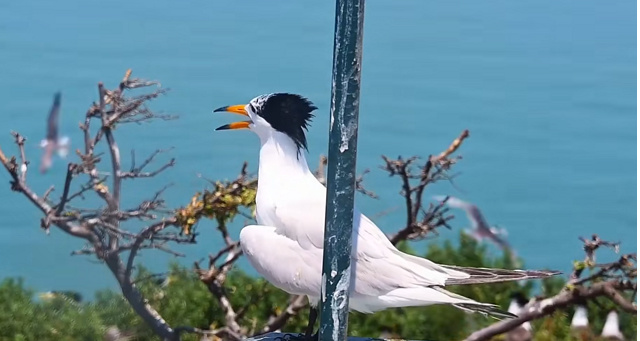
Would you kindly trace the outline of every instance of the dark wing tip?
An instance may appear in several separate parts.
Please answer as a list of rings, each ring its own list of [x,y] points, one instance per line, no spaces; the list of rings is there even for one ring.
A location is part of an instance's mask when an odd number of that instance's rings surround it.
[[[562,272],[554,270],[512,270],[488,268],[479,268],[463,267],[448,265],[442,265],[443,267],[469,274],[470,278],[451,278],[446,281],[446,285],[465,284],[491,283],[523,280],[536,279],[540,279],[562,274]]]
[[[518,316],[509,312],[503,310],[497,305],[482,304],[464,303],[454,304],[454,306],[462,310],[476,312],[499,320],[517,318]]]

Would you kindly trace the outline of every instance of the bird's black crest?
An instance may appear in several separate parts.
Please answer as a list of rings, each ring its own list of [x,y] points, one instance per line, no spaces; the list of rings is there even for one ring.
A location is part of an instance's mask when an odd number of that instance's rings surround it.
[[[516,303],[517,301],[519,305],[526,305],[529,301],[522,292],[518,291],[514,292],[510,295],[511,298],[516,300]]]
[[[286,134],[295,142],[299,150],[302,148],[307,149],[307,142],[305,133],[311,120],[314,116],[311,112],[317,109],[311,101],[297,94],[281,93],[270,94],[264,103],[260,108],[256,108],[256,114],[263,118],[276,130]]]

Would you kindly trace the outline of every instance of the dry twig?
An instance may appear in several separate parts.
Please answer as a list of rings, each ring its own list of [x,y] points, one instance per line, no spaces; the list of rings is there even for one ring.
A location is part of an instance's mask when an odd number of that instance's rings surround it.
[[[58,202],[52,202],[48,195],[54,190],[53,185],[41,196],[34,192],[26,182],[29,162],[24,149],[25,138],[17,132],[12,132],[20,157],[20,164],[15,157],[8,158],[0,149],[0,160],[11,177],[11,189],[21,193],[35,205],[43,214],[41,225],[47,232],[52,225],[73,236],[84,240],[88,243],[84,248],[71,254],[94,255],[108,266],[120,285],[124,296],[133,308],[158,336],[168,340],[175,339],[177,334],[146,301],[136,287],[132,279],[132,272],[135,256],[141,248],[152,248],[175,254],[169,247],[168,242],[194,242],[193,238],[186,238],[175,233],[164,233],[165,228],[177,225],[177,218],[171,217],[153,222],[138,232],[122,229],[121,222],[134,218],[157,219],[150,212],[159,209],[163,203],[158,194],[152,200],[143,202],[135,209],[121,209],[122,178],[152,176],[174,164],[173,159],[153,173],[121,172],[120,152],[113,130],[117,124],[148,120],[158,117],[146,107],[146,102],[167,91],[161,88],[139,96],[127,97],[127,91],[134,88],[147,87],[156,83],[131,78],[130,69],[115,90],[107,90],[102,83],[98,84],[98,102],[91,105],[80,128],[84,135],[84,153],[77,151],[79,163],[68,163],[62,194]],[[105,178],[100,178],[98,168],[102,159],[93,152],[97,144],[106,141],[109,150],[111,170],[111,187],[106,187]],[[77,198],[83,198],[86,193],[93,193],[104,200],[107,208],[92,210],[78,210],[71,208],[70,203]],[[79,190],[72,192],[73,180],[79,177],[88,177],[88,183],[80,186]],[[91,123],[95,118],[101,123],[92,138]],[[130,252],[125,265],[120,255],[125,250]]]
[[[477,341],[488,340],[497,335],[513,330],[525,322],[547,316],[558,310],[601,297],[606,297],[621,309],[629,313],[637,314],[637,307],[632,298],[637,289],[636,275],[637,271],[637,254],[633,253],[623,255],[615,262],[607,264],[598,265],[593,262],[595,258],[595,251],[601,246],[613,247],[616,252],[619,248],[619,243],[613,243],[601,240],[597,235],[593,235],[591,239],[581,238],[585,252],[585,262],[575,262],[573,272],[564,289],[557,294],[547,298],[533,300],[527,304],[517,318],[498,322],[475,332],[468,336],[464,341]],[[583,278],[581,276],[585,269],[591,270],[592,274]]]
[[[458,150],[465,138],[469,137],[469,130],[464,130],[459,137],[454,140],[450,146],[436,157],[429,156],[426,162],[418,166],[417,170],[413,170],[420,159],[416,155],[405,160],[400,156],[396,159],[391,159],[383,155],[384,165],[380,167],[390,175],[399,177],[401,181],[401,194],[405,200],[406,220],[405,226],[398,232],[389,238],[394,245],[403,240],[416,240],[425,238],[428,234],[433,233],[437,234],[437,228],[442,227],[451,228],[448,224],[449,220],[453,219],[453,215],[448,215],[448,208],[441,203],[435,205],[431,203],[426,209],[423,204],[423,194],[428,185],[441,180],[453,180],[446,172],[462,157],[451,157],[454,152]]]
[[[363,184],[364,180],[364,176],[370,172],[369,169],[365,169],[361,174],[356,177],[355,182],[355,190],[368,197],[375,199],[379,198],[374,192],[366,189]],[[318,180],[324,185],[326,185],[326,175],[325,168],[327,165],[328,160],[326,156],[320,154],[319,162],[318,166],[314,174]]]

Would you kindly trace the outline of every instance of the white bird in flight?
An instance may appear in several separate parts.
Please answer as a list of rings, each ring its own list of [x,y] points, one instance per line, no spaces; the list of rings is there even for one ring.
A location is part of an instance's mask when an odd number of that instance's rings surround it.
[[[69,149],[70,139],[66,136],[59,137],[58,134],[59,120],[61,97],[61,92],[56,92],[54,96],[54,100],[47,119],[46,136],[40,143],[40,147],[44,149],[43,154],[41,159],[40,170],[41,173],[45,173],[51,166],[53,162],[53,152],[56,151],[61,158],[66,158]]]
[[[321,298],[326,189],[309,170],[304,151],[308,147],[305,133],[316,108],[310,101],[300,95],[285,93],[272,93],[254,98],[247,105],[235,105],[218,108],[213,112],[229,112],[246,116],[249,120],[227,124],[215,130],[248,129],[258,135],[260,142],[258,185],[256,200],[256,219],[259,225],[245,226],[240,233],[241,248],[252,266],[273,285],[288,293],[307,296],[311,307],[310,322],[305,334],[310,337],[317,314],[317,306]],[[389,308],[441,304],[449,304],[469,312],[478,312],[498,318],[513,317],[513,314],[500,310],[497,305],[479,302],[445,290],[446,285],[485,283],[549,277],[559,272],[470,268],[439,264],[399,251],[373,222],[354,207],[353,247],[351,255],[351,284],[349,290],[349,309],[365,313],[371,313]]]
[[[503,239],[498,234],[506,234],[506,231],[499,231],[495,228],[490,226],[487,222],[479,208],[475,205],[464,201],[455,197],[449,196],[446,202],[448,206],[464,210],[471,225],[471,231],[465,231],[478,241],[487,238],[505,251],[512,252],[511,246]],[[444,196],[432,196],[436,200],[443,201],[448,197]]]

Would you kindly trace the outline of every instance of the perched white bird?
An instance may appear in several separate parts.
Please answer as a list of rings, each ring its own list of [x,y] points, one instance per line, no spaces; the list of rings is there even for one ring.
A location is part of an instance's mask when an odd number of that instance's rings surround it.
[[[455,197],[450,196],[446,202],[448,206],[464,210],[470,223],[471,223],[472,227],[471,231],[466,232],[479,241],[486,238],[506,251],[512,252],[510,245],[503,239],[498,236],[501,234],[505,236],[506,232],[504,229],[501,231],[489,225],[480,210],[476,205],[467,202]],[[442,202],[447,196],[434,196],[433,198]]]
[[[584,328],[588,328],[589,324],[588,317],[588,313],[585,305],[581,304],[577,304],[576,307],[574,314],[572,318],[571,325],[570,325],[572,329]]]
[[[572,318],[570,326],[571,332],[572,337],[579,340],[592,340],[596,338],[595,333],[591,330],[589,321],[588,316],[587,303],[585,300],[581,300],[576,304],[574,314]]]
[[[515,328],[508,332],[506,336],[506,341],[527,341],[532,340],[532,330],[530,322],[527,321]],[[508,308],[508,312],[518,316],[520,316],[524,307],[528,302],[525,296],[520,292],[516,292],[511,295],[512,299]]]
[[[252,266],[273,285],[289,293],[308,296],[311,307],[310,327],[312,328],[321,296],[326,190],[309,169],[304,151],[307,147],[305,132],[316,108],[310,101],[299,95],[284,93],[274,93],[256,97],[246,105],[236,105],[219,108],[213,112],[229,112],[247,116],[250,120],[223,125],[215,130],[248,129],[258,135],[260,142],[256,218],[259,225],[245,226],[240,233],[241,247]],[[353,248],[351,256],[351,285],[349,289],[350,309],[365,313],[370,313],[393,307],[422,306],[437,304],[450,304],[463,310],[479,312],[499,318],[513,316],[493,304],[482,303],[445,290],[444,285],[484,283],[547,277],[559,273],[551,271],[535,271],[470,268],[436,264],[424,258],[413,256],[397,250],[384,233],[369,219],[354,208]]]
[[[617,312],[613,310],[608,313],[606,321],[601,333],[602,337],[608,340],[624,340],[624,336],[620,330],[619,325],[619,320]]]

